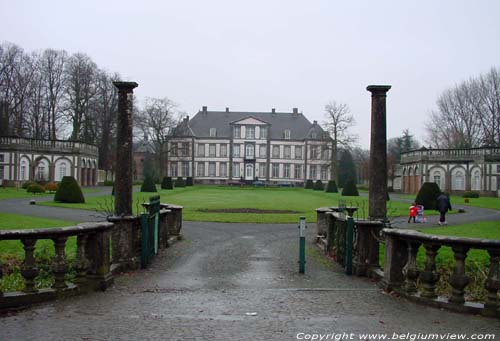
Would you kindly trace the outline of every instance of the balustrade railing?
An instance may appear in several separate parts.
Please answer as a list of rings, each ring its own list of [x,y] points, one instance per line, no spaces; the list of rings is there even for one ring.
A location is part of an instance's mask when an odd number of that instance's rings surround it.
[[[383,286],[389,291],[393,290],[405,296],[421,302],[460,311],[478,313],[488,316],[500,317],[499,305],[500,275],[499,267],[500,253],[500,240],[494,240],[431,235],[412,230],[392,229],[383,229],[386,240]],[[472,249],[485,250],[489,255],[490,262],[486,281],[484,287],[486,294],[484,303],[467,302],[465,298],[465,289],[470,282],[470,278],[465,273],[465,263],[468,251]],[[452,288],[450,298],[437,297],[436,286],[439,276],[436,265],[436,259],[439,249],[444,246],[451,247],[455,262],[453,272],[447,282]],[[417,265],[417,254],[421,245],[425,251],[425,265],[421,271]]]
[[[12,137],[4,136],[0,138],[0,145],[6,145],[25,146],[31,150],[42,150],[53,149],[58,151],[77,152],[75,151],[86,152],[96,155],[98,154],[98,147],[93,145],[81,142],[76,141],[54,140],[35,139],[18,137]]]
[[[401,163],[405,163],[414,162],[422,160],[433,160],[437,161],[442,160],[454,160],[475,159],[479,159],[493,157],[500,157],[500,148],[493,147],[491,148],[481,148],[459,149],[437,149],[417,150],[404,153],[401,154]]]
[[[113,278],[110,272],[110,231],[113,227],[113,223],[105,222],[85,223],[70,227],[0,231],[0,241],[9,240],[18,240],[22,243],[24,251],[24,259],[22,263],[20,273],[24,281],[24,289],[20,292],[0,292],[0,309],[38,302],[88,290],[104,290],[112,283]],[[51,288],[37,289],[35,281],[40,272],[35,257],[35,249],[37,240],[52,240],[56,254],[51,261],[51,268],[54,282]],[[68,238],[76,235],[76,258],[72,265],[76,274],[74,281],[70,284],[65,278],[70,268],[65,252],[65,248]],[[0,271],[0,274],[6,275],[6,271]]]

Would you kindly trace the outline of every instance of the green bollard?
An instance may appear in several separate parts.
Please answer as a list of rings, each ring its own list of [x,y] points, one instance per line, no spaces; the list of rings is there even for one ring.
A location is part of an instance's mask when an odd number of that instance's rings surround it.
[[[346,239],[346,243],[345,248],[346,246],[345,259],[345,269],[347,275],[352,275],[352,262],[353,264],[352,255],[353,244],[354,224],[354,220],[352,216],[348,216],[347,219]]]
[[[299,237],[300,235],[299,242],[299,273],[304,274],[305,272],[305,230],[307,227],[306,228],[305,217],[301,215],[299,222]]]

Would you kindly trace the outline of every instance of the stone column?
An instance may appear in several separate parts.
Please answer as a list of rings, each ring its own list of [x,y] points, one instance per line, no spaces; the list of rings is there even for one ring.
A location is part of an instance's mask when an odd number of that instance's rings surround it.
[[[392,86],[386,85],[371,85],[366,88],[372,93],[371,118],[371,132],[370,155],[370,172],[369,195],[369,217],[373,220],[386,220],[387,212],[386,204],[387,196],[387,148],[386,125],[386,94]]]
[[[117,127],[117,144],[116,161],[117,167],[115,181],[115,215],[132,215],[132,133],[133,123],[132,119],[133,107],[133,89],[139,85],[135,82],[113,82],[119,93],[118,104]]]

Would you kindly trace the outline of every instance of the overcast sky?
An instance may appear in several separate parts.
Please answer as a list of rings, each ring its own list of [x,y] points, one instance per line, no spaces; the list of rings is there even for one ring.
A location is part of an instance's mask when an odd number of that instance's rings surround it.
[[[167,97],[175,101],[183,111],[193,116],[204,104],[211,110],[270,111],[272,107],[285,112],[297,107],[311,120],[324,121],[324,105],[332,100],[348,103],[357,122],[352,132],[359,134],[361,147],[369,148],[370,118],[370,93],[365,90],[368,84],[391,84],[392,88],[387,96],[388,118],[388,137],[398,136],[406,127],[422,142],[425,137],[424,123],[438,96],[442,91],[467,78],[487,72],[492,66],[500,66],[500,1],[490,0],[460,1],[456,0],[410,1],[303,1],[239,1],[235,0],[219,1],[127,1],[48,1],[0,0],[0,40],[16,43],[28,51],[49,48],[86,53],[103,69],[120,73],[125,79],[139,82],[135,93],[141,99],[148,97]]]

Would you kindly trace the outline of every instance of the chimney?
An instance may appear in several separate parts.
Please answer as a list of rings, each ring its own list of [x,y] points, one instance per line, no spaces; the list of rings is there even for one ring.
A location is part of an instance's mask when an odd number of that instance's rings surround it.
[[[189,120],[189,115],[187,115],[184,119],[183,121],[186,122],[190,121]]]
[[[207,106],[203,106],[202,109],[203,115],[206,115],[207,113]]]
[[[313,123],[314,126],[318,125],[317,124],[317,120],[314,120]]]
[[[229,107],[226,107],[225,110],[226,113],[229,113]]]
[[[146,132],[144,132],[144,141],[148,141],[148,133]]]
[[[276,114],[276,112],[275,108],[272,108],[272,109],[271,113],[274,114]]]
[[[293,114],[294,116],[298,116],[298,108],[293,108]]]

